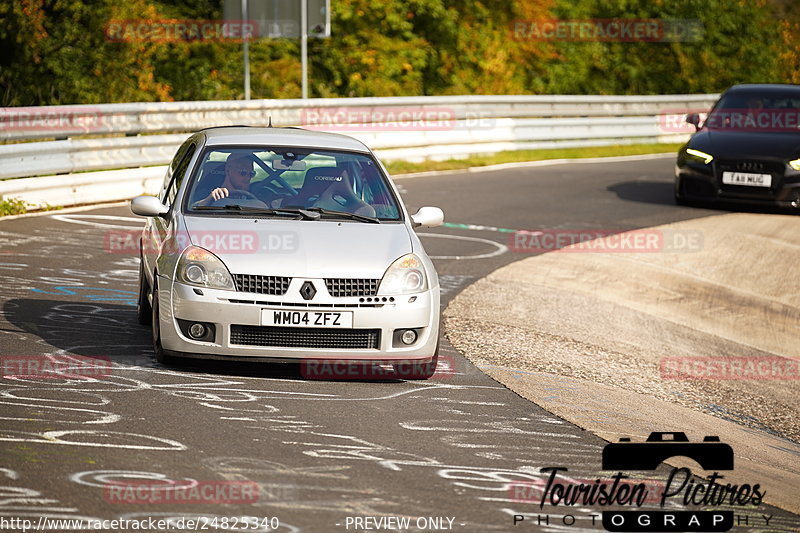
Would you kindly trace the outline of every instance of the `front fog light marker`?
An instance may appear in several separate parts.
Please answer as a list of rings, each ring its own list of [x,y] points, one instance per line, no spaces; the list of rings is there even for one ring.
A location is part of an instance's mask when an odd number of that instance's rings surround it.
[[[205,335],[206,331],[206,327],[202,324],[198,323],[193,323],[189,329],[189,333],[192,338],[197,339],[201,338]]]
[[[401,340],[404,344],[409,345],[413,344],[417,339],[417,333],[413,330],[405,330],[401,336]]]
[[[793,170],[800,171],[800,159],[796,159],[794,160],[793,160],[788,163],[789,165]]]

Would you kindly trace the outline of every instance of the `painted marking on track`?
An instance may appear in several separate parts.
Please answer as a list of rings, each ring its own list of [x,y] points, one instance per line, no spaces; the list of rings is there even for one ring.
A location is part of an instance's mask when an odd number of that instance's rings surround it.
[[[6,468],[0,468],[0,473],[2,473],[6,477],[12,479],[18,479],[19,477],[18,473],[16,471]]]
[[[446,222],[441,225],[445,227],[457,229],[464,229],[482,231],[490,231],[508,233],[512,233],[518,231],[513,229],[490,226],[472,224],[456,223],[450,223]]]
[[[75,430],[77,431],[48,431],[41,433],[13,431],[5,431],[0,434],[0,441],[13,442],[27,442],[43,444],[52,444],[78,446],[144,450],[183,451],[187,449],[185,445],[173,440],[141,434],[104,431]],[[79,438],[85,436],[110,439],[118,442],[93,442],[68,440],[69,437]],[[130,437],[137,438],[141,441],[152,441],[162,445],[126,444],[119,442]],[[68,437],[67,440],[61,437]]]
[[[504,228],[492,226],[458,223],[449,223],[445,222],[441,226],[456,229],[462,229],[480,231],[490,231],[502,233],[512,233],[523,232],[532,235],[540,235],[544,233],[542,231],[518,230],[519,229]]]
[[[21,263],[0,263],[0,269],[6,270],[23,271],[27,269],[29,265]]]
[[[160,483],[162,485],[157,485],[154,483],[149,484],[149,490],[173,490],[178,487],[183,488],[190,488],[198,485],[198,481],[192,478],[184,478],[180,480],[176,480],[169,478],[166,474],[143,471],[115,470],[98,470],[73,473],[69,477],[70,481],[82,485],[98,488],[105,488],[112,485],[127,485],[123,480],[133,479]]]
[[[465,259],[479,259],[495,257],[503,254],[508,251],[508,247],[500,243],[486,239],[471,237],[429,233],[421,233],[417,236],[422,237],[439,238],[459,240],[474,242],[490,245],[497,249],[489,253],[470,255],[446,256],[430,256],[431,259],[452,259],[456,260]]]
[[[51,215],[50,218],[63,222],[105,228],[130,229],[141,229],[145,223],[141,218],[135,217],[126,217],[107,215],[80,215],[64,214],[62,215]],[[123,225],[101,222],[102,220],[113,221],[125,221],[135,223],[135,225]]]

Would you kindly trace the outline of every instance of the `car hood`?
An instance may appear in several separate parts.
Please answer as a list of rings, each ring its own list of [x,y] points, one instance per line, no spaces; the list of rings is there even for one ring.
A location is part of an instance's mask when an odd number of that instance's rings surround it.
[[[689,146],[705,151],[718,158],[764,157],[787,160],[796,157],[800,151],[800,135],[792,133],[746,132],[711,130],[702,130],[695,135],[690,142]]]
[[[393,260],[413,251],[409,231],[403,223],[385,223],[377,224],[339,220],[291,221],[268,218],[187,216],[184,220],[189,242],[213,252],[224,262],[232,274],[255,274],[312,278],[335,277],[364,278],[381,278]]]

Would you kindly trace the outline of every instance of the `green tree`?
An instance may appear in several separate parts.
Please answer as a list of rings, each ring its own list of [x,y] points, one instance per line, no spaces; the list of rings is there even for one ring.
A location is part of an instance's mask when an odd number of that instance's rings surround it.
[[[714,92],[741,82],[800,82],[800,6],[793,0],[503,0],[331,0],[332,38],[309,40],[310,96],[323,97],[464,94],[650,94]],[[221,0],[96,0],[89,5],[79,0],[0,0],[0,106],[139,101],[243,99],[242,45],[238,42],[114,42],[105,35],[109,23],[116,20],[145,19],[222,19]],[[529,39],[515,31],[515,21],[558,19],[697,19],[705,31],[697,42],[572,42]],[[250,43],[252,98],[296,98],[300,96],[300,50],[298,39],[261,39]]]
[[[548,93],[605,94],[653,94],[717,92],[739,82],[781,82],[779,58],[781,39],[773,5],[761,0],[684,0],[677,2],[642,0],[593,0],[577,3],[566,0],[560,0],[554,10],[559,19],[633,19],[696,20],[703,24],[703,36],[695,42],[556,42],[557,58],[545,64],[545,76],[534,86],[536,90]]]
[[[114,102],[125,101],[156,101],[170,99],[170,87],[156,79],[154,66],[149,60],[157,45],[150,43],[117,43],[106,40],[106,25],[112,18],[147,18],[156,16],[156,11],[143,0],[128,0],[124,2],[100,0],[89,5],[77,0],[19,0],[0,4],[0,46],[5,52],[0,57],[0,93],[3,105],[29,105]]]

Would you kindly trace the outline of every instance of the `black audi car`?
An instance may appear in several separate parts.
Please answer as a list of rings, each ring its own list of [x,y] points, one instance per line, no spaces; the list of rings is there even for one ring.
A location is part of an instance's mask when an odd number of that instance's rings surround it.
[[[675,171],[675,199],[678,204],[718,203],[727,202],[760,204],[783,207],[800,208],[800,85],[776,84],[749,84],[734,86],[725,91],[702,122],[698,114],[692,113],[686,116],[686,121],[694,125],[697,131],[679,151]]]

